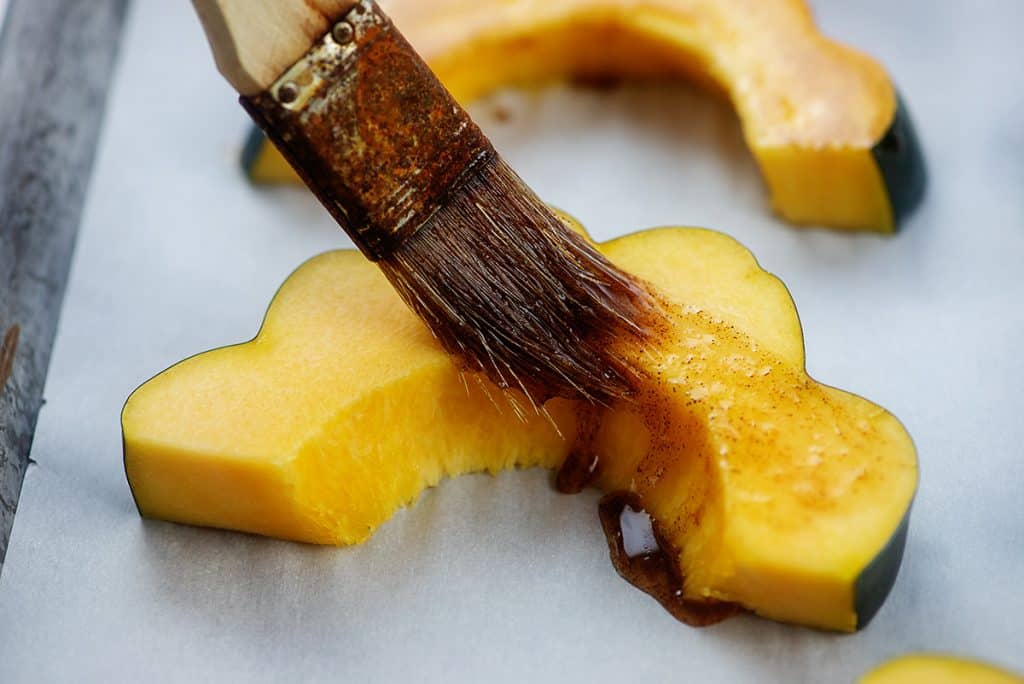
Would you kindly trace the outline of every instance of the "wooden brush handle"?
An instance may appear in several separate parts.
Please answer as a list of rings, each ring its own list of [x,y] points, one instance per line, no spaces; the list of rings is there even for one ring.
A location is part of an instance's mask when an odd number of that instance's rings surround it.
[[[375,261],[388,257],[425,224],[454,193],[459,192],[486,160],[496,156],[489,142],[373,0],[360,0],[325,32],[304,56],[258,94],[244,95],[240,101],[364,254]]]
[[[220,72],[241,95],[255,95],[265,90],[283,73],[303,56],[317,40],[327,33],[331,26],[356,4],[355,0],[193,0],[194,7],[201,20]]]

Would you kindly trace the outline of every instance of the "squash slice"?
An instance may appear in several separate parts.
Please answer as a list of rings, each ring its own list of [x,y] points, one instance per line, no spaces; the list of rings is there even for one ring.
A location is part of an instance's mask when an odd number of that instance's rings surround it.
[[[899,422],[883,409],[859,397],[817,383],[805,374],[801,328],[788,291],[738,243],[716,232],[697,229],[661,229],[634,234],[599,246],[612,261],[655,286],[676,309],[665,345],[651,350],[648,365],[656,400],[607,409],[591,442],[599,463],[592,483],[609,492],[627,491],[639,498],[677,553],[687,599],[730,603],[774,619],[848,632],[866,625],[887,595],[900,565],[917,474],[915,447]],[[580,422],[581,407],[560,398],[546,403],[547,417],[529,412],[520,420],[497,388],[461,374],[372,263],[354,251],[335,251],[316,257],[299,268],[279,290],[255,340],[191,357],[145,383],[128,399],[122,415],[126,473],[140,511],[144,516],[322,544],[356,544],[366,539],[398,509],[447,476],[520,467],[559,468],[570,454]]]
[[[702,83],[730,98],[741,121],[746,142],[759,164],[778,215],[794,223],[890,233],[921,199],[925,183],[924,163],[910,119],[883,67],[869,57],[821,36],[804,0],[436,0],[392,0],[380,3],[457,99],[465,104],[504,86],[530,87],[572,78],[588,80],[684,78]],[[243,155],[243,166],[255,182],[298,181],[297,175],[255,129]]]

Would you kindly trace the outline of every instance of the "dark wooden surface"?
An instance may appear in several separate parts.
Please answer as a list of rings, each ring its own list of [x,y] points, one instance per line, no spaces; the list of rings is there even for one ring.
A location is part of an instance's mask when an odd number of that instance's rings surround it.
[[[128,0],[12,0],[0,36],[0,571],[6,551],[42,398],[42,393],[79,221]]]

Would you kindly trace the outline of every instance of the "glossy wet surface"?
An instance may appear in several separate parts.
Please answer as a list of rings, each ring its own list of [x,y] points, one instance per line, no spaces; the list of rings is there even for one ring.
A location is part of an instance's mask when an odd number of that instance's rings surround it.
[[[607,539],[612,562],[619,575],[656,600],[671,614],[683,623],[696,627],[712,625],[739,613],[741,608],[733,604],[712,601],[695,601],[684,597],[684,577],[678,565],[679,554],[658,531],[657,524],[644,510],[637,496],[622,492],[605,495],[599,504],[599,513],[603,530]]]

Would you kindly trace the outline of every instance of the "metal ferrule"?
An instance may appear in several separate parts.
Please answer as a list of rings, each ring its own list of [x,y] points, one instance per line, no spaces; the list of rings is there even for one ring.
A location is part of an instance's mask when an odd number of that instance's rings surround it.
[[[495,155],[489,142],[373,0],[360,0],[311,50],[264,93],[240,101],[360,249],[372,260],[384,259],[420,229],[477,164]]]

